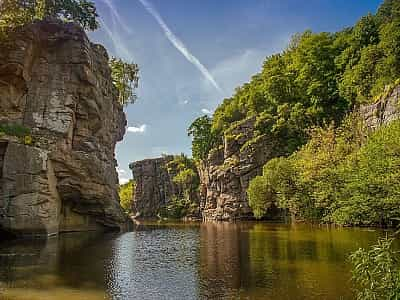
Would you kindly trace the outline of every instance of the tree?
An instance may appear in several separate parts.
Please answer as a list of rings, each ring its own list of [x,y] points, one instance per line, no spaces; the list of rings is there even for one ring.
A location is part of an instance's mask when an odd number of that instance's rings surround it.
[[[56,18],[65,22],[75,22],[81,25],[86,30],[96,30],[99,25],[97,21],[98,16],[94,2],[86,0],[2,0],[0,3],[0,33],[4,34],[18,27],[26,25],[35,21],[36,20],[42,20],[48,18]]]
[[[205,115],[198,118],[192,123],[188,129],[188,135],[192,137],[192,155],[195,160],[201,160],[206,158],[209,152],[215,144],[216,140],[215,135],[213,134],[211,129],[212,125],[212,120],[209,116]]]
[[[119,192],[120,202],[121,206],[124,210],[127,213],[131,212],[132,208],[132,203],[134,195],[135,189],[135,181],[131,179],[128,183],[120,185]]]
[[[124,62],[122,59],[118,59],[114,57],[109,61],[113,82],[119,93],[118,98],[119,102],[123,105],[126,105],[130,103],[134,103],[136,101],[137,97],[135,90],[138,86],[139,78],[139,69],[137,64]]]

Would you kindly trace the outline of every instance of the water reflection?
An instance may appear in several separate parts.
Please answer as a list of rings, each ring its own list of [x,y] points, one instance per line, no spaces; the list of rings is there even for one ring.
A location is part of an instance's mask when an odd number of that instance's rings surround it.
[[[361,246],[367,246],[375,242],[377,238],[383,232],[375,231],[357,230],[301,225],[292,225],[256,223],[242,223],[234,224],[212,223],[200,225],[200,239],[201,243],[200,260],[201,296],[205,298],[217,298],[230,299],[234,298],[255,299],[352,299],[350,280],[350,271],[346,262],[349,253]]]
[[[94,234],[67,234],[45,241],[35,240],[0,243],[0,299],[14,300],[59,299],[234,299],[353,299],[350,289],[348,266],[345,261],[349,253],[359,247],[366,247],[376,241],[377,237],[386,233],[379,231],[321,227],[302,225],[295,226],[248,222],[235,224],[221,223],[187,224],[143,224],[138,226],[136,231],[123,234],[100,235]]]

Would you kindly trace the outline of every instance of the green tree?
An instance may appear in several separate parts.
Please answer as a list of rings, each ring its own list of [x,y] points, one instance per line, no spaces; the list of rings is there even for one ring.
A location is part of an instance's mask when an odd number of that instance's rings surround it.
[[[120,185],[119,190],[120,203],[122,208],[123,208],[126,213],[130,213],[132,209],[132,203],[134,195],[135,189],[135,181],[131,179],[128,183]]]
[[[96,8],[94,2],[86,0],[2,0],[0,3],[0,33],[4,34],[18,27],[31,23],[36,20],[42,20],[46,18],[57,18],[65,22],[75,22],[79,24],[86,30],[94,30],[98,28],[97,16]]]
[[[198,118],[192,123],[188,129],[188,135],[192,137],[192,155],[195,160],[201,160],[206,158],[209,152],[216,143],[216,138],[211,129],[212,125],[212,120],[209,116],[205,115]]]
[[[109,61],[113,82],[118,91],[118,100],[122,105],[126,105],[130,103],[134,103],[136,101],[137,97],[135,90],[138,86],[139,78],[139,69],[137,64],[124,62],[122,59],[118,59],[114,57]]]

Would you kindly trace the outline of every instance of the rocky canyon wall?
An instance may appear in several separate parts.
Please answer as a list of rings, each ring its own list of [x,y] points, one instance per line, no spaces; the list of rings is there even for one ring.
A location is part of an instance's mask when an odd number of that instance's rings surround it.
[[[199,194],[197,188],[189,189],[185,184],[174,181],[174,178],[180,173],[179,166],[180,163],[176,161],[172,155],[162,157],[153,159],[148,159],[134,162],[130,165],[135,183],[135,188],[132,207],[133,215],[138,219],[145,219],[161,217],[169,217],[166,208],[169,206],[176,206],[179,201],[183,200],[189,202],[186,210],[182,211],[184,215],[178,217],[189,219],[199,219]],[[197,180],[199,176],[196,174]],[[189,181],[188,185],[192,184]]]
[[[241,122],[224,135],[223,147],[211,150],[207,159],[200,164],[199,171],[201,180],[201,208],[203,219],[208,220],[232,220],[252,217],[252,213],[248,203],[247,190],[250,180],[262,173],[262,169],[265,163],[271,159],[281,155],[275,142],[263,135],[255,137],[254,118],[250,118]],[[389,90],[374,104],[360,107],[360,117],[365,120],[368,129],[373,130],[394,120],[400,118],[400,85]],[[283,216],[283,212],[273,208],[271,218],[278,218]]]
[[[0,125],[9,129],[0,131],[0,230],[19,234],[56,234],[60,232],[105,229],[122,229],[129,223],[119,204],[118,197],[118,183],[114,153],[115,145],[124,136],[126,121],[122,107],[117,100],[117,92],[112,83],[106,50],[102,46],[91,43],[83,30],[77,25],[46,20],[26,27],[11,35],[9,39],[0,43]],[[30,134],[18,135],[19,128],[27,129]]]

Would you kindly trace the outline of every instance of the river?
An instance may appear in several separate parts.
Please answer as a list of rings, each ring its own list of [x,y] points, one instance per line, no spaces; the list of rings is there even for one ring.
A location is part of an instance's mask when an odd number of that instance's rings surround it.
[[[241,223],[168,223],[164,224],[150,223],[139,225],[134,231],[120,234],[73,233],[65,234],[46,240],[25,240],[0,243],[0,299],[37,300],[55,299],[59,300],[126,299],[271,299],[275,300],[320,299],[354,299],[351,289],[349,264],[347,258],[350,252],[360,247],[366,247],[374,243],[379,236],[383,236],[385,232],[379,230],[348,228],[334,228],[306,225],[294,225],[245,222]]]

